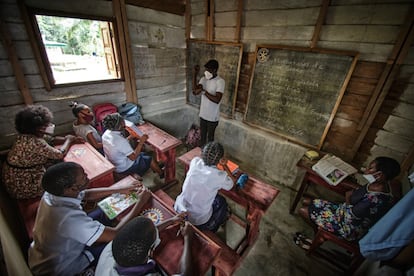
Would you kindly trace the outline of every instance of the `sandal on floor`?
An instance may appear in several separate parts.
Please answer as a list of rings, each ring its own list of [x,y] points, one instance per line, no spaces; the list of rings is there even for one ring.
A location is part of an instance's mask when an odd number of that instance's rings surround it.
[[[294,237],[294,240],[293,238],[295,245],[296,245],[303,249],[303,250],[308,251],[310,248],[310,244],[304,243],[300,238],[296,237]]]
[[[312,240],[304,235],[304,234],[300,232],[296,232],[295,235],[296,238],[299,239],[305,244],[311,245],[312,244]]]

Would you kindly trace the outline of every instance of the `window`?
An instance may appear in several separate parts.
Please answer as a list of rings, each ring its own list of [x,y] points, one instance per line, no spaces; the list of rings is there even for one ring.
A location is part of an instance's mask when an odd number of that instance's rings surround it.
[[[40,51],[43,56],[47,76],[52,86],[75,83],[119,79],[121,78],[115,39],[113,33],[113,23],[110,21],[69,17],[34,14],[34,21],[37,27],[39,41]]]

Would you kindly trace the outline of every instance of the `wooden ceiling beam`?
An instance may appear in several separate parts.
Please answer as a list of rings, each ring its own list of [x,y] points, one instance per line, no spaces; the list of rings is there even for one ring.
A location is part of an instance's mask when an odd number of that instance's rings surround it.
[[[142,7],[165,12],[180,15],[185,15],[186,6],[185,1],[186,0],[125,0],[126,4]]]

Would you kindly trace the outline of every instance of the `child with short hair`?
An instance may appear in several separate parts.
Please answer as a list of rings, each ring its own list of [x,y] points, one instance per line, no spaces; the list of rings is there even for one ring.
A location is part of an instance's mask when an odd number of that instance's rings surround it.
[[[223,158],[224,154],[224,150],[222,145],[216,142],[210,142],[203,147],[202,156],[193,158],[190,164],[189,170],[184,181],[181,194],[177,196],[174,208],[177,212],[187,212],[189,221],[201,230],[208,230],[216,232],[221,225],[224,224],[228,217],[228,208],[226,200],[220,195],[218,195],[218,190],[223,189],[228,190],[232,189],[236,179],[232,174],[226,164],[227,160]],[[219,170],[216,165],[220,163],[225,169],[225,171]]]

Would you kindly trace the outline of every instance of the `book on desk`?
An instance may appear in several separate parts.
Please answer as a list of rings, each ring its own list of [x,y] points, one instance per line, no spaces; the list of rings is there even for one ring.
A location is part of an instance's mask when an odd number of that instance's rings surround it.
[[[337,157],[332,155],[326,155],[315,164],[311,168],[322,177],[325,181],[331,185],[336,186],[348,176],[356,173],[358,171],[354,167]]]
[[[126,120],[125,121],[125,127],[129,134],[136,138],[139,138],[143,136],[144,134],[133,122]]]

